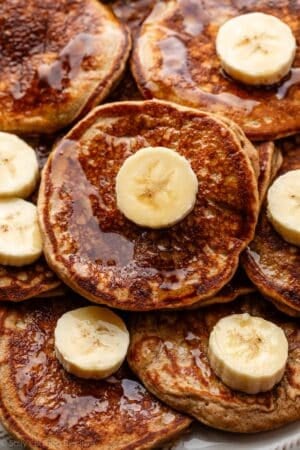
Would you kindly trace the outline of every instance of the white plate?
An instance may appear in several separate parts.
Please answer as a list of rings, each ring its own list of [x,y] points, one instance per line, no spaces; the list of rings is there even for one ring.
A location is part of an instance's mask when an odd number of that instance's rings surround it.
[[[299,421],[274,431],[248,435],[228,433],[214,430],[208,427],[202,426],[200,424],[194,425],[191,434],[180,439],[176,444],[172,446],[172,450],[201,450],[205,449],[214,450],[280,450],[300,450],[300,423]]]
[[[201,450],[205,449],[212,450],[273,450],[300,450],[300,423],[298,422],[275,431],[265,433],[261,433],[253,435],[240,435],[216,431],[207,427],[202,426],[198,424],[194,426],[190,434],[183,437],[172,446],[170,450]],[[6,433],[0,423],[0,450],[7,450],[11,449],[18,450],[24,450],[25,447],[20,443],[17,442]]]

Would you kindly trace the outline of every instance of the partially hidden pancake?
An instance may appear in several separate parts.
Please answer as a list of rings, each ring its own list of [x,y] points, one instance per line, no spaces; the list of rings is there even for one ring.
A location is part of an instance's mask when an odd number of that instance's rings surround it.
[[[62,284],[55,274],[48,266],[44,258],[40,258],[37,262],[32,264],[21,267],[6,266],[0,265],[0,302],[18,302],[26,300],[32,297],[39,296],[56,288]]]
[[[130,31],[115,18],[110,9],[96,0],[62,0],[58,2],[50,0],[7,0],[0,2],[1,31],[0,44],[1,50],[0,73],[0,130],[18,133],[50,133],[71,123],[105,98],[120,78],[124,70],[131,45]]]
[[[98,107],[69,132],[52,153],[44,169],[38,203],[39,217],[44,240],[44,251],[50,265],[67,285],[92,301],[130,310],[145,310],[184,307],[211,297],[221,289],[232,277],[237,269],[239,254],[253,237],[259,206],[256,177],[247,151],[250,147],[252,156],[257,153],[244,136],[242,145],[239,136],[217,116],[160,101],[115,103]],[[125,159],[142,147],[163,145],[177,151],[189,160],[198,178],[199,186],[196,204],[192,212],[182,221],[169,229],[153,230],[137,226],[125,218],[117,208],[115,194],[115,178]]]
[[[274,302],[277,307],[292,316],[300,316],[300,248],[288,243],[277,233],[268,219],[266,209],[266,204],[262,209],[256,230],[255,238],[249,245],[242,256],[242,262],[248,276],[261,292],[265,296]],[[280,175],[290,170],[300,169],[300,146],[296,143],[295,146],[283,152],[283,164],[279,172]]]
[[[148,389],[164,402],[179,410],[189,414],[201,422],[216,428],[236,432],[251,433],[277,428],[289,422],[300,420],[300,323],[281,314],[258,294],[253,295],[225,305],[216,305],[195,311],[186,311],[162,313],[149,313],[136,315],[131,328],[131,344],[128,356],[129,364]],[[280,383],[268,392],[252,395],[243,393],[230,389],[217,377],[209,365],[207,353],[209,336],[216,322],[227,315],[246,312],[252,315],[262,317],[279,325],[284,331],[289,343],[289,356],[284,376]]]
[[[37,262],[22,267],[6,266],[0,264],[0,302],[6,301],[17,302],[26,300],[33,297],[55,296],[62,291],[62,284],[53,271],[49,267],[43,256]],[[26,137],[26,141],[36,152],[39,163],[40,169],[43,167],[51,151],[53,144],[60,138],[56,135],[50,136],[30,136]],[[28,200],[36,204],[38,191],[37,189]]]
[[[259,156],[259,161],[260,171],[258,179],[258,187],[260,202],[262,204],[265,198],[268,189],[272,181],[275,177],[281,166],[283,161],[281,150],[271,141],[267,141],[269,142],[264,142],[257,145],[256,146]]]
[[[54,348],[54,331],[58,318],[68,310],[82,306],[82,301],[68,298],[61,298],[44,302],[28,302],[17,307],[0,307],[0,328],[1,332],[0,353],[0,418],[5,427],[16,437],[31,449],[55,450],[76,449],[101,450],[136,450],[152,448],[174,436],[190,425],[191,419],[172,410],[158,401],[139,383],[125,364],[116,374],[105,380],[97,381],[80,379],[67,373],[56,359]]]
[[[299,20],[300,6],[298,1],[280,0],[273,2],[266,0],[255,1],[239,0],[232,1],[218,0],[168,0],[158,2],[142,26],[138,37],[135,42],[132,60],[132,70],[139,87],[145,98],[155,97],[224,114],[238,123],[252,140],[274,139],[292,134],[300,130],[300,50],[298,46],[291,73],[278,85],[265,88],[244,85],[228,77],[222,70],[215,48],[215,41],[218,30],[222,24],[232,17],[249,12],[259,11],[276,16],[290,26],[297,40],[300,40],[300,24]]]

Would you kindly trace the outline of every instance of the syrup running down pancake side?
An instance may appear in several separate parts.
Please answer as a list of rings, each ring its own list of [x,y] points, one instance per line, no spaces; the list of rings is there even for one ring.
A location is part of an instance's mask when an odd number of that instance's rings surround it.
[[[215,305],[194,311],[167,312],[136,314],[131,327],[131,344],[128,356],[130,366],[150,391],[164,402],[181,411],[191,415],[201,422],[219,429],[236,432],[251,433],[274,429],[290,422],[300,420],[300,327],[298,322],[281,314],[258,294],[253,295],[225,305]],[[263,393],[249,395],[229,388],[216,375],[210,366],[208,358],[208,340],[213,327],[224,316],[247,313],[253,316],[261,317],[276,324],[283,329],[289,344],[289,354],[284,376],[280,383],[271,390]]]
[[[211,297],[231,279],[237,269],[239,254],[253,237],[259,207],[256,177],[246,148],[254,149],[244,136],[243,144],[231,128],[218,117],[165,102],[151,101],[147,102],[126,102],[107,105],[97,108],[68,133],[52,153],[44,170],[38,204],[40,222],[45,244],[45,254],[50,265],[69,286],[87,298],[98,303],[104,303],[121,309],[142,310],[183,307]],[[180,223],[170,228],[155,230],[139,227],[125,218],[117,208],[115,193],[115,178],[125,159],[144,146],[165,146],[171,148],[187,158],[198,178],[199,188],[194,210]]]
[[[300,130],[300,52],[299,47],[290,73],[276,86],[261,87],[247,86],[234,80],[225,74],[216,53],[215,44],[216,36],[220,26],[230,18],[250,12],[257,11],[276,16],[290,26],[297,40],[300,38],[300,6],[299,1],[279,0],[275,2],[265,0],[255,1],[240,0],[234,1],[204,0],[167,0],[157,2],[152,12],[144,22],[135,43],[132,61],[133,74],[144,97],[149,99],[153,97],[176,102],[188,106],[197,107],[224,114],[239,124],[251,139],[256,140],[275,139],[292,134]]]
[[[95,0],[61,0],[57,3],[50,0],[7,0],[0,3],[1,30],[0,43],[1,52],[0,71],[0,129],[17,133],[51,133],[66,126],[100,102],[108,95],[123,74],[130,49],[131,41],[129,30],[117,20],[108,7]]]
[[[66,312],[84,305],[84,301],[74,298],[60,298],[46,302],[30,301],[16,307],[0,308],[1,341],[0,346],[0,375],[1,379],[0,394],[0,418],[7,430],[32,449],[57,450],[77,449],[100,450],[139,450],[152,448],[172,438],[189,426],[191,419],[176,412],[156,400],[138,381],[125,363],[117,373],[105,380],[94,381],[81,379],[67,373],[56,359],[54,348],[54,331],[58,318]]]
[[[286,313],[293,316],[300,316],[300,248],[288,243],[275,231],[267,216],[266,205],[264,205],[262,209],[256,230],[255,238],[248,246],[242,256],[242,263],[250,279],[264,295],[272,301],[280,309]],[[279,176],[291,170],[295,170],[300,168],[300,147],[297,138],[291,138],[286,144],[286,149],[283,148],[283,164],[279,172]]]

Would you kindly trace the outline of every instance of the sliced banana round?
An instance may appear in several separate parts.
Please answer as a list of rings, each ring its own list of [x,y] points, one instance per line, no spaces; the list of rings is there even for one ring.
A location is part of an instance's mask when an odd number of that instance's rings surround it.
[[[153,228],[161,228],[173,225],[183,219],[187,214],[191,212],[195,204],[198,187],[198,180],[188,160],[175,151],[164,147],[145,147],[126,159],[119,171],[116,180],[116,186],[117,206],[126,217],[138,225]]]
[[[259,317],[254,317],[246,313],[244,314],[236,314],[225,317],[218,321],[210,334],[208,354],[210,364],[212,368],[225,384],[231,388],[245,392],[249,394],[254,394],[272,389],[274,385],[280,381],[284,373],[288,355],[288,342],[282,329],[276,325]]]
[[[35,152],[28,144],[18,137],[12,134],[0,132],[0,198],[14,197],[27,198],[34,190],[37,184],[39,177],[39,169],[37,157]]]
[[[276,17],[266,14],[258,12],[254,12],[235,17],[224,23],[219,29],[216,40],[216,51],[221,61],[221,65],[228,74],[234,78],[244,83],[254,85],[270,85],[278,82],[288,73],[295,57],[296,51],[296,40],[289,26]]]
[[[42,253],[42,238],[38,223],[37,212],[36,206],[31,203],[21,199],[13,198],[9,199],[0,199],[0,265],[22,266],[32,263],[38,259]]]
[[[65,370],[79,377],[85,378],[98,379],[106,378],[118,370],[126,357],[129,344],[129,334],[125,324],[121,318],[107,308],[96,306],[88,306],[73,310],[68,312],[61,316],[57,323],[55,331],[55,347],[56,355]]]
[[[298,246],[300,246],[300,170],[292,170],[277,178],[268,190],[267,199],[268,204],[267,209],[269,219],[277,232],[288,242]]]

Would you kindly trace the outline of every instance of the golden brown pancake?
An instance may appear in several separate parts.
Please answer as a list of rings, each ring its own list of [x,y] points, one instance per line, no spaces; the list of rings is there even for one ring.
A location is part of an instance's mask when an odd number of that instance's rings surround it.
[[[128,356],[129,364],[148,389],[164,402],[181,411],[191,415],[198,420],[213,427],[229,431],[246,433],[275,429],[289,422],[300,420],[300,323],[283,315],[257,294],[253,295],[225,305],[216,305],[195,311],[186,311],[163,313],[149,313],[136,315],[131,330],[131,344]],[[268,392],[252,395],[246,394],[230,389],[215,375],[209,364],[207,355],[209,334],[218,320],[227,315],[243,312],[262,317],[279,325],[284,331],[289,342],[289,356],[284,376],[280,383]]]
[[[255,146],[259,156],[259,165],[258,188],[260,203],[262,203],[267,190],[273,178],[274,178],[282,163],[282,157],[280,149],[274,145],[273,141],[261,142]],[[213,297],[206,300],[202,300],[198,303],[193,304],[189,309],[193,309],[217,303],[226,303],[234,300],[240,296],[254,292],[256,288],[249,280],[242,268],[239,267],[233,278],[216,294]]]
[[[263,295],[272,300],[277,307],[290,315],[296,316],[300,316],[300,249],[284,240],[275,230],[267,218],[266,205],[264,205],[258,223],[254,240],[249,244],[242,257],[242,262],[247,274]],[[300,169],[300,146],[296,143],[293,147],[283,153],[283,164],[279,173],[280,175],[290,170]]]
[[[1,28],[0,45],[1,50],[0,73],[0,130],[21,133],[50,133],[64,127],[83,115],[107,96],[122,75],[131,46],[131,39],[127,27],[120,23],[108,8],[96,0],[62,0],[58,2],[50,0],[1,0],[0,5]]]
[[[48,266],[44,258],[40,258],[36,263],[21,267],[4,266],[0,264],[0,302],[6,301],[13,302],[18,302],[23,301],[32,297],[39,296],[61,285],[60,281]]]
[[[44,169],[38,203],[39,214],[46,257],[50,265],[67,285],[90,300],[129,310],[143,310],[184,307],[211,297],[231,279],[237,269],[239,254],[253,237],[258,211],[258,195],[256,178],[246,149],[252,147],[245,137],[242,145],[238,135],[218,117],[199,111],[164,102],[151,101],[147,102],[127,102],[111,104],[97,108],[68,133],[52,153]],[[140,227],[125,218],[117,208],[115,194],[115,178],[125,159],[144,146],[162,146],[170,147],[189,159],[200,183],[196,203],[193,212],[177,225],[163,230],[152,230]]]
[[[219,27],[230,18],[248,12],[259,11],[276,16],[289,25],[298,41],[300,37],[300,1],[282,0],[273,1],[263,0],[259,1],[239,0],[167,0],[158,2],[142,26],[134,47],[132,62],[133,73],[140,89],[145,98],[155,97],[224,114],[237,122],[251,139],[256,140],[273,139],[292,134],[300,130],[300,51],[298,47],[292,70],[286,78],[278,85],[265,88],[244,85],[232,79],[223,72],[215,50],[215,40]]]
[[[266,194],[269,186],[276,175],[281,166],[283,161],[281,152],[279,148],[275,146],[272,141],[268,141],[256,145],[257,150],[259,154],[259,161],[260,171],[258,179],[258,186],[259,196],[261,204],[263,203]]]
[[[44,302],[28,302],[16,308],[8,307],[0,307],[1,328],[0,356],[0,414],[1,420],[8,431],[32,449],[54,450],[77,449],[100,450],[135,450],[152,448],[163,442],[172,438],[188,426],[191,420],[159,402],[138,382],[125,364],[116,374],[105,380],[97,381],[80,379],[67,373],[56,359],[54,349],[54,329],[58,318],[68,310],[82,306],[82,301],[68,298],[61,298]]]
[[[239,266],[233,278],[217,293],[213,297],[197,302],[187,308],[190,309],[196,309],[200,307],[205,307],[209,305],[216,304],[227,303],[232,301],[239,297],[252,293],[256,291],[256,287],[252,284],[242,268]]]

